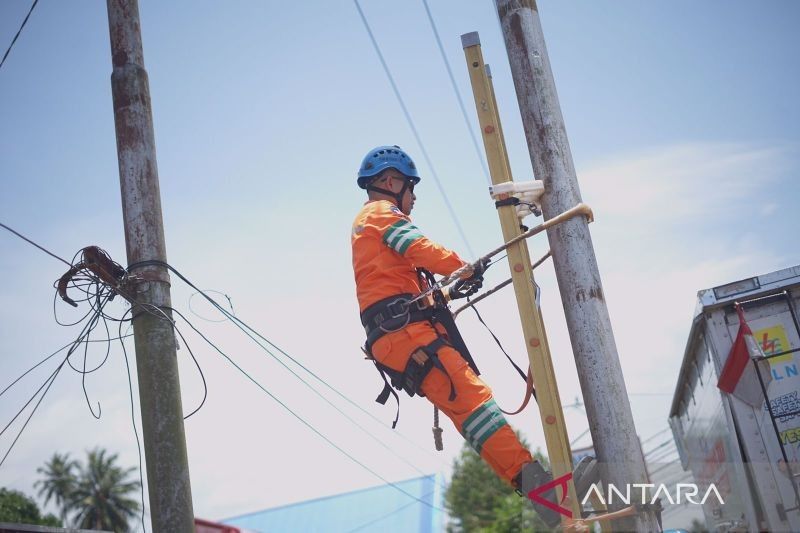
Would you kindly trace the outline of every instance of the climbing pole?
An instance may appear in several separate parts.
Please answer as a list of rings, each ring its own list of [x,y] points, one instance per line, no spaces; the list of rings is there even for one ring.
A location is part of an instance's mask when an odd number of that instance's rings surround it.
[[[573,467],[571,451],[550,353],[541,316],[536,303],[533,270],[526,240],[521,239],[506,249],[532,374],[545,436],[545,441],[554,479],[571,474]],[[505,242],[523,235],[514,199],[514,186],[493,90],[482,55],[478,34],[474,32],[463,35],[462,39],[483,140],[493,185],[493,192]],[[557,495],[562,507],[571,510],[573,517],[581,517],[580,504],[571,477],[565,485],[568,492],[565,500],[562,494]],[[568,517],[564,515],[565,525]]]

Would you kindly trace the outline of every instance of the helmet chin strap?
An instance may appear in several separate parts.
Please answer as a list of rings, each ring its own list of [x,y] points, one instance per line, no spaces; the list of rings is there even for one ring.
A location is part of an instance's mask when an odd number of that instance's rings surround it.
[[[405,193],[409,187],[409,180],[405,179],[402,187],[398,193],[396,193],[388,189],[378,187],[368,184],[366,188],[367,191],[373,191],[392,197],[396,202],[397,207],[403,212],[402,205],[403,197]]]

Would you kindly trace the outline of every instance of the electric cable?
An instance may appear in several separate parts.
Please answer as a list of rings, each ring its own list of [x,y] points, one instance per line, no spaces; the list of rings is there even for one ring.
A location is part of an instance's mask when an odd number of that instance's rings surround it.
[[[585,430],[571,441],[569,444],[572,446],[577,442],[590,431],[590,428],[588,428]]]
[[[678,450],[675,448],[668,448],[657,453],[653,456],[646,459],[646,462],[653,464],[663,462],[674,455],[678,454]]]
[[[130,365],[127,352],[121,332],[123,321],[121,319],[118,327],[118,338],[123,352],[129,388],[129,394],[131,410],[131,422],[137,446],[138,456],[138,467],[140,480],[141,502],[142,506],[141,521],[143,532],[146,533],[145,520],[145,501],[144,490],[143,467],[141,443],[136,424],[135,409],[135,405]],[[131,312],[133,308],[130,308],[126,313]]]
[[[34,0],[27,14],[21,24],[20,27],[11,42],[5,53],[0,61],[0,67],[1,69],[15,43],[20,35],[28,20],[30,16],[37,4],[39,0]]]
[[[375,524],[408,508],[416,504],[416,502],[409,502],[387,513],[369,521],[358,526],[353,529],[349,529],[347,533],[353,533]],[[421,497],[429,497],[435,493],[435,489],[427,493]]]
[[[338,396],[385,428],[390,429],[390,426],[333,386],[297,359],[272,342],[239,318],[229,313],[212,298],[204,294],[189,280],[179,271],[165,262],[152,260],[129,265],[129,270],[140,266],[162,266],[174,274],[191,288],[202,294],[207,301],[230,320],[234,324],[272,357],[274,357],[253,335],[257,337],[288,359]],[[392,433],[399,436],[419,449],[429,454],[430,452],[400,432],[394,431]],[[433,457],[438,457],[432,454]]]
[[[642,445],[653,440],[656,437],[661,435],[666,432],[671,430],[671,428],[670,427],[666,427],[659,431],[642,441],[641,442]]]
[[[427,505],[436,510],[440,511],[444,510],[421,499],[406,491],[394,483],[388,480],[352,455],[335,443],[328,437],[281,400],[239,365],[228,355],[206,337],[200,333],[202,338],[235,368],[249,380],[300,422],[334,448],[362,468],[388,485],[416,500]]]
[[[396,452],[379,438],[370,432],[321,393],[282,361],[273,355],[273,358],[315,394],[324,401],[365,434],[396,457],[419,473],[424,475],[428,474]],[[170,311],[174,312],[181,318],[204,340],[218,351],[221,351],[179,311],[170,307]]]
[[[2,459],[0,459],[0,468],[2,466],[26,428],[38,408],[63,367],[63,362],[48,378],[42,386],[37,391],[37,396],[46,383],[46,387],[36,403],[30,414],[17,434]],[[33,396],[23,408],[27,406],[33,398]],[[0,434],[1,435],[9,427],[7,426]],[[17,414],[12,421],[17,418]]]
[[[207,322],[218,323],[227,321],[227,318],[223,318],[219,320],[210,319],[203,316],[192,308],[192,301],[194,297],[201,293],[195,292],[190,295],[188,302],[189,311],[197,317]],[[208,289],[204,291],[205,294],[214,293],[224,296],[227,300],[232,314],[235,315],[233,305],[230,296],[222,292],[214,290],[208,290]]]
[[[77,339],[72,343],[71,347],[66,356],[58,366],[48,377],[44,382],[4,428],[0,433],[1,437],[13,423],[24,411],[37,396],[40,396],[23,425],[20,429],[0,462],[0,468],[2,466],[9,455],[41,404],[44,398],[57,377],[70,357],[81,344],[91,331],[95,324],[90,320],[83,328],[79,334]],[[102,313],[102,307],[97,313]],[[103,304],[107,303],[106,299]]]
[[[473,126],[468,117],[462,96],[459,90],[448,59],[447,58],[438,30],[428,4],[427,0],[422,0],[430,24],[439,50],[443,60],[462,115],[470,135],[473,146],[488,184],[492,185],[490,174],[483,153],[481,152]]]
[[[674,440],[670,439],[669,439],[652,448],[646,452],[642,453],[645,457],[662,448],[671,444],[674,444]]]
[[[31,244],[58,260],[66,264],[67,266],[72,267],[72,264],[55,254],[51,252],[42,246],[29,239],[13,229],[6,225],[0,222],[0,226]]]
[[[448,198],[425,147],[392,75],[361,7],[358,0],[353,1],[368,34],[373,47],[377,54],[384,71],[390,83],[392,89],[399,103],[403,113],[426,161],[428,167],[453,221],[471,257],[475,256],[469,242],[456,213]]]
[[[71,346],[74,342],[70,342],[44,358],[15,379],[0,392],[0,398],[4,394],[27,375],[50,359]],[[108,342],[105,340],[89,340],[88,342]],[[119,338],[108,339],[110,340],[118,340]],[[126,335],[124,338],[130,337],[132,335]]]

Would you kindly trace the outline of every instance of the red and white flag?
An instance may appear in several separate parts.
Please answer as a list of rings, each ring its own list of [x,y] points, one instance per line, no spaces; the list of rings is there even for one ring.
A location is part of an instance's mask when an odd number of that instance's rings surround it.
[[[759,408],[764,404],[765,398],[752,359],[764,355],[745,319],[741,306],[737,304],[736,309],[739,319],[739,330],[719,378],[717,385],[719,389],[732,395],[751,406]],[[772,379],[769,363],[763,364],[764,360],[760,360],[757,364],[762,364],[761,376],[766,390]]]

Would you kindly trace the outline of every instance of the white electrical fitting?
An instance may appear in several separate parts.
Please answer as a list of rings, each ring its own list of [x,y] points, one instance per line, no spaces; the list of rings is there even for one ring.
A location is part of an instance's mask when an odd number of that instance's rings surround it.
[[[519,203],[515,205],[517,216],[521,219],[531,214],[541,216],[541,210],[540,199],[544,191],[544,183],[540,180],[533,180],[524,182],[517,182],[509,181],[490,186],[489,189],[490,194],[495,201],[500,200],[499,196],[510,195],[518,199]]]

